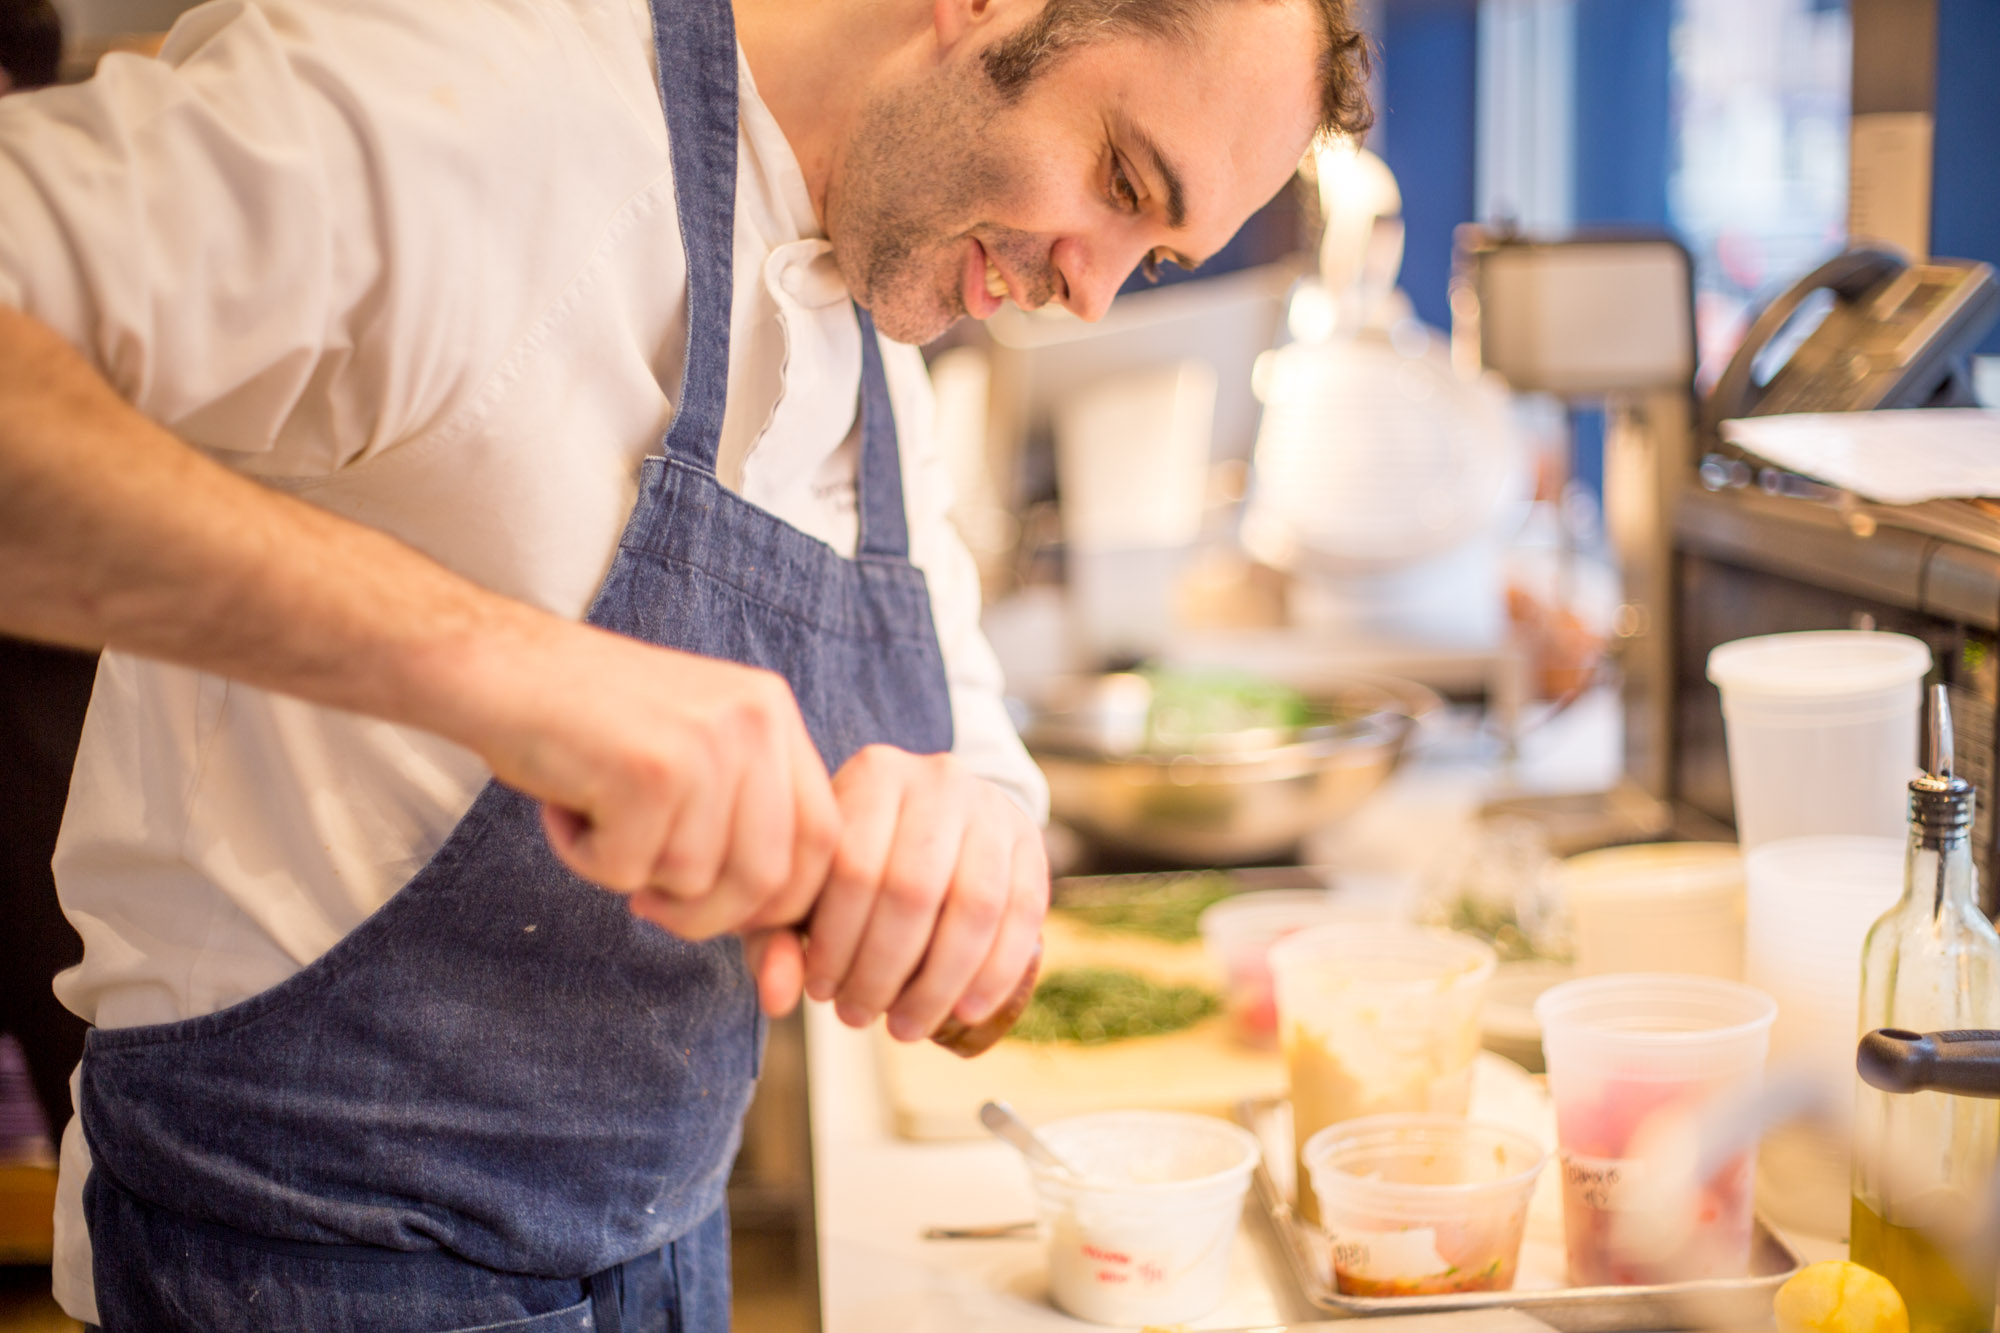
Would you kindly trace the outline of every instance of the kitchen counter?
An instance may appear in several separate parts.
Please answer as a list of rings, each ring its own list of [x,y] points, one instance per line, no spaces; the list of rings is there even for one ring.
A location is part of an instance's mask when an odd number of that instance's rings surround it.
[[[911,1142],[893,1136],[876,1067],[875,1033],[848,1030],[825,1005],[811,1005],[806,1022],[822,1327],[825,1333],[976,1333],[1097,1328],[1063,1314],[1049,1304],[1044,1245],[1035,1235],[999,1240],[924,1240],[923,1228],[996,1225],[1032,1219],[1033,1201],[1018,1153],[995,1140]],[[1616,700],[1607,694],[1587,699],[1526,739],[1520,761],[1504,769],[1462,738],[1448,738],[1427,758],[1407,765],[1339,831],[1308,851],[1311,860],[1338,869],[1342,891],[1411,900],[1435,865],[1428,859],[1462,846],[1481,801],[1504,794],[1589,790],[1608,783],[1616,771]],[[1188,1327],[1215,1329],[1323,1318],[1298,1296],[1268,1227],[1250,1205],[1234,1242],[1225,1304]],[[1805,1241],[1794,1246],[1809,1259],[1837,1257],[1845,1248],[1833,1242]]]
[[[971,1333],[1098,1328],[1066,1316],[1049,1304],[1044,1244],[1035,1236],[994,1240],[924,1240],[924,1227],[994,1225],[1033,1219],[1033,1200],[1019,1154],[996,1140],[909,1143],[891,1135],[874,1064],[873,1033],[846,1029],[827,1006],[813,1005],[806,1019],[824,1333]],[[1221,1308],[1191,1327],[1227,1327],[1308,1318],[1313,1312],[1294,1294],[1266,1227],[1247,1209],[1230,1258],[1229,1296]]]

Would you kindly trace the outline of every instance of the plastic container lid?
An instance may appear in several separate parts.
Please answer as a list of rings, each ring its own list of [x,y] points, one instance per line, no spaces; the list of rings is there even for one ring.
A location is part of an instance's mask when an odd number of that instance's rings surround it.
[[[1869,696],[1919,682],[1933,664],[1930,649],[1922,641],[1905,635],[1874,631],[1811,631],[1753,637],[1720,644],[1709,653],[1706,674],[1726,695],[1760,701],[1831,701]]]
[[[1745,862],[1735,843],[1687,843],[1641,844],[1612,847],[1568,857],[1558,866],[1557,877],[1566,898],[1599,901],[1630,899],[1681,901],[1742,890],[1745,880]]]

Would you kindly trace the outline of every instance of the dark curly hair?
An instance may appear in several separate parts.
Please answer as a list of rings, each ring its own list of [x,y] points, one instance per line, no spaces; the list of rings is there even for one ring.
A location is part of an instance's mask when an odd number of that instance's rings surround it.
[[[1206,12],[1223,3],[1285,3],[1289,0],[1048,0],[1040,14],[983,54],[987,73],[1004,97],[1016,98],[1053,58],[1102,37],[1120,34],[1166,37],[1191,43]],[[1375,121],[1365,88],[1372,63],[1367,37],[1353,25],[1346,0],[1304,0],[1314,11],[1322,37],[1318,68],[1320,88],[1319,133],[1323,136],[1346,136],[1359,140]]]
[[[0,0],[0,69],[5,71],[16,89],[35,88],[57,81],[61,56],[62,36],[59,16],[48,0]]]

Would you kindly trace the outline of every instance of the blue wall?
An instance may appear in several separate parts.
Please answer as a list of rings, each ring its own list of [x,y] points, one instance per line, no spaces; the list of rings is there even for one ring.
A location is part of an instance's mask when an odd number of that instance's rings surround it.
[[[1371,143],[1395,174],[1402,195],[1406,240],[1401,282],[1423,322],[1444,331],[1450,328],[1448,289],[1454,227],[1475,217],[1475,195],[1477,30],[1476,7],[1470,0],[1384,0],[1381,12],[1379,130]]]
[[[1934,149],[1934,176],[1931,250],[1941,256],[1977,259],[2000,265],[2000,0],[1938,0],[1937,119]],[[2000,355],[2000,329],[1993,331],[1979,350],[1986,355]]]
[[[1578,229],[1611,224],[1665,228],[1669,215],[1671,43],[1674,0],[1579,0],[1575,12],[1574,118],[1573,129],[1573,214]]]
[[[1580,232],[1605,225],[1665,229],[1669,221],[1667,188],[1671,157],[1671,40],[1674,0],[1578,0],[1575,12],[1572,152],[1574,225]],[[1602,496],[1604,414],[1598,409],[1572,411],[1572,469],[1577,480]]]

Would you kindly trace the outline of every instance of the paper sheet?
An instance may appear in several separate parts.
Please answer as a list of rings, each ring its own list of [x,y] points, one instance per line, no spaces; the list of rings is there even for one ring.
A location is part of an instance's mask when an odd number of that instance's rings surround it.
[[[1977,409],[1920,409],[1766,416],[1725,421],[1721,429],[1726,440],[1774,464],[1879,503],[1912,504],[1932,499],[2000,496],[2000,411]]]

